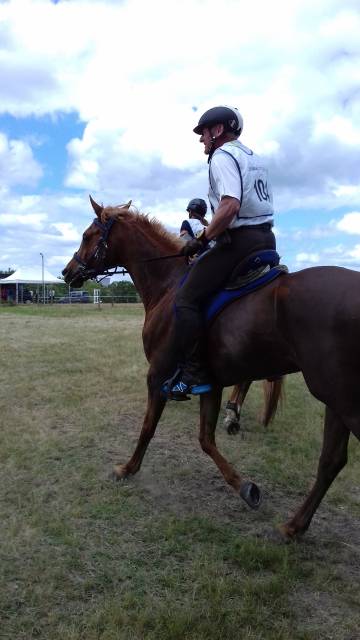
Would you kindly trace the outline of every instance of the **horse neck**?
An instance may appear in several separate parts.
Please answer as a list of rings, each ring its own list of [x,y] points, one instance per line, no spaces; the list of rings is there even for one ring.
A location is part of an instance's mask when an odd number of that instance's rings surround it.
[[[161,243],[155,232],[152,236],[149,232],[150,228],[145,230],[134,224],[129,228],[128,233],[124,234],[124,228],[120,223],[116,228],[119,240],[115,245],[121,247],[121,258],[119,262],[120,266],[124,266],[129,273],[140,296],[146,310],[155,306],[177,283],[186,269],[185,259],[178,258],[145,262],[152,258],[160,258],[166,255],[172,255],[179,252],[179,247],[170,241],[166,242],[163,237]]]

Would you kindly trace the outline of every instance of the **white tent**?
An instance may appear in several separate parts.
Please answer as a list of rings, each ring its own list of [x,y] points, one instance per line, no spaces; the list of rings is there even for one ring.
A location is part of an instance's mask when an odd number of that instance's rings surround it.
[[[44,268],[44,276],[43,278],[42,268],[32,267],[27,268],[23,267],[16,270],[13,274],[1,279],[0,280],[0,284],[44,284],[63,283],[63,280],[54,276],[48,271]]]
[[[56,277],[48,271],[46,269],[42,270],[42,267],[22,267],[17,270],[11,275],[0,279],[0,289],[2,285],[15,285],[16,289],[16,304],[19,300],[19,285],[36,285],[59,284],[64,283],[61,279]]]

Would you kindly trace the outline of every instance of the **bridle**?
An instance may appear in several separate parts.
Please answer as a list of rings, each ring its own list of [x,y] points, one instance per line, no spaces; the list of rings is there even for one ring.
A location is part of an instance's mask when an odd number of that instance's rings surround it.
[[[96,279],[99,283],[103,278],[117,274],[125,275],[130,272],[117,266],[109,269],[105,268],[104,261],[108,247],[108,237],[116,218],[109,218],[104,224],[96,217],[93,222],[101,231],[102,233],[93,251],[86,261],[82,260],[76,251],[73,256],[73,258],[80,266],[74,277],[70,283],[78,279],[79,273],[84,280],[91,279]],[[176,254],[151,258],[142,260],[141,262],[148,262],[181,257],[185,256],[181,253]],[[89,263],[94,259],[98,264],[98,268],[89,268]],[[97,276],[102,276],[98,281]]]
[[[80,266],[79,270],[83,279],[85,280],[90,279],[94,279],[100,275],[104,277],[108,275],[112,275],[116,273],[128,273],[124,270],[118,271],[117,266],[111,271],[103,266],[108,246],[107,240],[111,229],[115,221],[115,218],[109,218],[104,224],[96,217],[93,222],[102,232],[100,237],[93,251],[86,261],[82,260],[76,251],[73,256],[73,257]],[[94,259],[98,264],[98,268],[89,268],[89,263]],[[78,276],[78,271],[74,279],[75,280]]]

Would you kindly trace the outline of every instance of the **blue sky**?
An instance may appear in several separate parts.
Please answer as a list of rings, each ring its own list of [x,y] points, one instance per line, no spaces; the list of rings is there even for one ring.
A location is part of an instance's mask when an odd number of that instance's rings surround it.
[[[266,157],[273,185],[278,248],[284,262],[293,270],[320,264],[336,264],[360,270],[360,12],[358,0],[297,0],[251,3],[239,0],[186,0],[182,2],[133,0],[118,2],[107,0],[10,0],[0,3],[0,268],[38,265],[44,253],[47,268],[57,276],[80,243],[81,234],[92,218],[87,194],[106,204],[117,204],[130,200],[142,211],[152,214],[175,232],[181,225],[189,199],[207,195],[207,164],[197,137],[192,132],[201,112],[217,103],[237,106],[244,117],[243,142]]]
[[[67,142],[74,138],[82,136],[86,124],[80,122],[78,114],[74,113],[58,113],[55,118],[48,114],[40,117],[29,116],[20,118],[6,113],[0,117],[0,131],[9,139],[20,139],[27,142],[32,148],[34,157],[42,169],[42,173],[37,183],[37,191],[42,192],[59,191],[63,189],[66,176],[68,159],[66,147]],[[20,193],[33,193],[33,186],[23,185],[21,183],[16,186],[16,191]]]

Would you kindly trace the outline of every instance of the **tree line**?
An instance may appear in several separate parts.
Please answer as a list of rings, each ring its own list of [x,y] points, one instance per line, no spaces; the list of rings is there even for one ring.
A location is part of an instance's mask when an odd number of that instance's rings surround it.
[[[93,296],[95,290],[100,290],[100,298],[104,301],[111,301],[112,297],[115,301],[120,297],[124,297],[135,300],[140,300],[135,287],[133,283],[129,281],[115,281],[110,284],[105,286],[100,283],[89,281],[83,284],[81,290],[88,292],[90,296]],[[65,284],[56,284],[52,285],[55,292],[55,297],[62,296],[68,291],[68,286]]]

